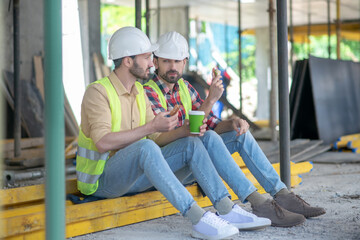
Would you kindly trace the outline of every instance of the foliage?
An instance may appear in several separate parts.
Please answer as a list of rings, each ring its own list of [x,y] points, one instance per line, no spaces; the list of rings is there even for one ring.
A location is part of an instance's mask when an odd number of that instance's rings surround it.
[[[360,41],[342,40],[340,44],[340,56],[342,60],[346,60],[359,61],[360,57]],[[328,58],[328,38],[326,34],[322,36],[310,36],[310,54],[317,57]],[[303,59],[308,58],[309,52],[309,43],[294,43],[294,54],[296,59]],[[331,53],[330,58],[332,59],[336,59],[336,36],[332,35],[330,38]]]

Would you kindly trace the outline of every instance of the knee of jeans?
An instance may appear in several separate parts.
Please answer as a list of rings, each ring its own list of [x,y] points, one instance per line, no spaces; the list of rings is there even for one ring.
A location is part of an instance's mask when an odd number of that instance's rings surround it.
[[[142,141],[141,139],[139,143],[141,143],[139,149],[139,151],[144,152],[142,153],[157,151],[157,150],[161,151],[159,146],[153,141],[148,139],[143,139]]]
[[[204,136],[204,140],[207,141],[222,141],[221,137],[214,131],[213,130],[209,130],[205,132]]]
[[[192,137],[190,136],[185,138],[187,146],[191,147],[187,149],[191,151],[191,152],[197,149],[198,149],[199,146],[203,145],[202,141],[198,138],[200,137]]]

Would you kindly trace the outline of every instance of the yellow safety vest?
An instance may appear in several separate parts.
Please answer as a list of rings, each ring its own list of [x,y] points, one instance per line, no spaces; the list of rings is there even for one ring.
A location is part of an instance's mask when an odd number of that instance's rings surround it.
[[[185,110],[186,118],[187,119],[189,119],[188,111],[192,110],[192,102],[190,94],[188,88],[184,82],[182,78],[178,80],[179,87],[179,91],[181,103],[183,104]],[[166,100],[164,95],[157,84],[152,80],[150,80],[143,86],[148,86],[150,87],[157,93],[161,104],[164,109],[167,110],[167,105]]]
[[[110,152],[103,153],[99,153],[92,139],[85,136],[81,129],[80,130],[78,140],[78,149],[76,161],[77,185],[80,192],[86,195],[90,195],[97,191],[98,185],[98,180],[103,172],[106,162],[109,157]],[[105,87],[109,101],[111,113],[111,122],[112,124],[111,131],[116,132],[120,131],[121,121],[121,106],[120,101],[115,89],[109,79],[106,77],[91,84],[100,84]],[[146,105],[143,87],[138,81],[135,84],[139,94],[137,94],[136,99],[140,113],[140,126],[145,124],[146,118]]]

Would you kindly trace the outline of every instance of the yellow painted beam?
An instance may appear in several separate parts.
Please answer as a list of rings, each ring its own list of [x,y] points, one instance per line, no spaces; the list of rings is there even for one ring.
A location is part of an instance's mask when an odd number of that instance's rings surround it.
[[[66,237],[72,237],[89,233],[126,225],[156,218],[173,214],[179,212],[157,191],[142,193],[135,196],[117,198],[97,201],[84,204],[74,205],[67,206],[66,211]],[[45,239],[44,229],[45,227],[45,212],[44,205],[31,207],[21,214],[20,209],[11,210],[5,211],[5,226],[6,232],[0,236],[5,239]],[[202,208],[213,205],[208,198],[202,196],[196,185],[186,187]],[[291,182],[292,186],[296,186],[301,182],[301,178],[297,176],[291,176]],[[231,195],[233,200],[237,200],[239,198],[229,189]],[[265,190],[258,185],[260,184],[255,184],[261,194]]]
[[[347,145],[348,148],[354,149],[355,148],[359,148],[360,146],[360,140],[351,140],[353,141],[349,141]]]
[[[360,140],[360,133],[355,133],[357,134],[353,134],[342,136],[339,138],[338,137],[338,141],[343,141],[348,140],[346,141],[356,140]]]
[[[128,196],[112,199],[101,200],[88,203],[75,205],[68,201],[66,203],[66,237],[71,237],[107,229],[156,218],[173,214],[178,212],[165,198],[159,191],[150,191],[132,196]],[[43,201],[44,197],[44,189],[43,185],[13,189],[1,190],[0,195],[3,201],[8,205],[6,210],[2,211],[1,218],[5,231],[0,233],[0,238],[9,239],[45,239],[45,208],[44,203],[35,201]],[[297,175],[312,170],[312,164],[305,162],[303,163],[291,163],[291,186],[294,187],[300,184],[302,179]],[[197,185],[187,186],[188,190],[201,207],[211,206],[212,204],[207,197],[203,197]],[[260,185],[247,168],[243,168],[244,173],[249,180],[253,183],[260,193],[265,193],[265,191]],[[67,181],[67,192],[76,192],[76,179]],[[243,165],[241,157],[237,154],[233,154],[234,159],[239,165]],[[238,198],[225,182],[233,200],[237,200]],[[279,164],[273,164],[274,168],[279,172]]]

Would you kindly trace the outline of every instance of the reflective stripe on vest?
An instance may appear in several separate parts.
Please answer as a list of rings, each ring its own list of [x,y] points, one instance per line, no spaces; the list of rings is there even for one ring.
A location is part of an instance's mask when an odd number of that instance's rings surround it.
[[[181,102],[184,107],[186,116],[185,117],[186,119],[190,119],[189,118],[188,112],[192,109],[192,102],[190,94],[188,88],[184,82],[182,78],[178,81],[179,87],[179,93]],[[150,80],[143,86],[147,86],[152,88],[157,94],[159,98],[159,100],[162,106],[166,111],[167,109],[167,105],[166,100],[164,95],[157,84],[152,80]]]
[[[103,172],[106,162],[109,156],[110,152],[103,153],[99,153],[92,139],[85,136],[81,129],[80,130],[78,140],[78,151],[76,161],[77,183],[79,191],[84,194],[87,195],[93,194],[98,189],[98,180]],[[112,125],[111,130],[112,132],[116,132],[120,131],[121,123],[121,104],[115,89],[110,80],[106,77],[91,84],[101,84],[106,90],[109,101],[112,119],[111,120]],[[140,83],[136,82],[135,84],[139,94],[137,94],[136,99],[140,114],[140,126],[145,124],[146,118],[146,105],[143,87]]]

